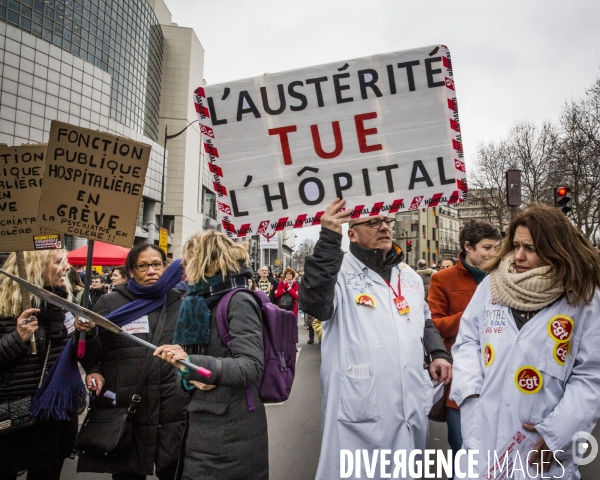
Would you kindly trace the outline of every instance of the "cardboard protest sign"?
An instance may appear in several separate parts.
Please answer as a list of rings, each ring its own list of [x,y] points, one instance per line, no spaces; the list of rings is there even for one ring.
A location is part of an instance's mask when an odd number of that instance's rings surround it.
[[[66,233],[131,248],[134,240],[136,221],[139,210],[151,150],[151,146],[125,138],[60,122],[52,121],[46,166],[38,215],[38,224]]]
[[[466,177],[450,53],[445,46],[439,45],[351,60],[199,88],[194,96],[221,220],[228,236],[237,237],[319,224],[319,218],[326,206],[336,197],[346,198],[353,218],[462,202],[467,194]]]
[[[59,233],[39,226],[37,220],[37,214],[46,157],[47,144],[38,144],[10,147],[0,147],[0,251],[14,251],[37,250],[63,248],[64,244],[63,238]]]

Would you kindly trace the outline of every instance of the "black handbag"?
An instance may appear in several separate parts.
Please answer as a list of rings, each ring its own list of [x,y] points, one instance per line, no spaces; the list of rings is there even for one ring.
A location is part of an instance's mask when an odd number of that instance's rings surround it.
[[[34,426],[37,420],[31,413],[29,409],[33,399],[34,395],[24,397],[15,399],[10,399],[0,403],[0,436],[8,434]],[[38,388],[41,386],[47,369],[47,365],[51,346],[49,342],[47,349],[40,380]]]
[[[290,294],[286,292],[280,298],[279,304],[279,308],[290,311],[293,310],[294,304],[294,299]]]
[[[81,454],[112,456],[118,456],[127,452],[132,445],[133,427],[132,420],[136,410],[132,406],[135,398],[138,404],[141,399],[138,395],[133,395],[131,407],[125,408],[112,408],[90,407],[74,444],[74,449]]]
[[[442,387],[444,391],[440,399],[433,405],[428,415],[428,418],[433,421],[442,423],[446,422],[446,411],[447,387],[449,387],[445,385]]]
[[[429,420],[442,423],[446,423],[446,404],[447,396],[449,389],[449,385],[443,385],[443,393],[441,397],[438,401],[434,403],[428,415]],[[425,349],[424,345],[423,343],[424,355],[424,359],[423,366],[428,372],[431,379],[431,375],[429,371],[429,367],[432,361],[432,359]],[[452,358],[450,355],[450,360]]]
[[[102,407],[91,404],[82,425],[74,444],[74,451],[81,455],[108,456],[114,457],[122,455],[128,452],[132,446],[133,440],[133,419],[142,398],[140,394],[146,382],[148,372],[154,359],[153,352],[149,350],[146,357],[146,361],[135,391],[130,400],[130,404],[128,408],[118,407]],[[155,344],[160,338],[166,318],[166,302],[161,312],[157,328],[153,338]]]

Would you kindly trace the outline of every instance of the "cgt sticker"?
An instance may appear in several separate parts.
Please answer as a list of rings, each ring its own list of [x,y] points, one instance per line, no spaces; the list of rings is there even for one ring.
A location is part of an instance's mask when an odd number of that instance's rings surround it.
[[[486,368],[490,366],[493,362],[495,358],[495,353],[493,348],[491,344],[490,343],[486,343],[482,352],[484,364]]]
[[[357,295],[356,300],[356,304],[360,306],[375,308],[376,304],[375,300],[371,295],[362,293],[364,294],[361,294]]]
[[[558,342],[562,342],[569,341],[574,328],[574,323],[573,319],[567,316],[563,315],[558,315],[551,318],[548,324],[548,334],[554,341]]]
[[[554,358],[559,365],[564,366],[569,353],[570,343],[568,342],[564,342],[556,344],[553,351]]]
[[[543,385],[543,378],[540,371],[532,366],[523,366],[515,373],[515,382],[518,389],[522,392],[528,394],[534,394],[540,391]]]

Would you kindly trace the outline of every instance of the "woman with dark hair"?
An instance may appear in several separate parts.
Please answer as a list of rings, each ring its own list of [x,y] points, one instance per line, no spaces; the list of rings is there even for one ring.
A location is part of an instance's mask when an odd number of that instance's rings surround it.
[[[71,266],[68,272],[67,277],[71,287],[72,293],[76,300],[77,304],[82,305],[84,288],[84,285],[79,274],[75,269],[75,268]]]
[[[111,291],[118,285],[125,284],[128,282],[130,277],[126,267],[122,266],[123,267],[115,267],[112,271],[110,276],[111,284]]]
[[[246,243],[236,243],[223,234],[210,229],[192,236],[185,244],[182,251],[188,283],[188,293],[182,304],[173,344],[159,347],[154,354],[175,364],[183,379],[182,386],[189,393],[188,422],[179,467],[178,478],[182,480],[207,479],[264,480],[269,479],[268,438],[266,412],[255,385],[264,368],[264,352],[260,309],[252,295],[242,288],[232,296],[228,308],[230,348],[222,343],[217,327],[216,312],[220,299],[231,290],[248,285],[247,281],[252,275]],[[189,357],[195,364],[215,372],[210,378],[199,377],[195,372],[180,367],[177,361]],[[253,400],[255,409],[251,412],[249,406]]]
[[[588,241],[559,210],[546,206],[534,206],[521,213],[511,222],[507,236],[498,256],[483,268],[490,273],[480,284],[462,317],[456,342],[452,348],[454,375],[450,398],[460,406],[463,448],[479,451],[478,475],[494,475],[502,466],[487,463],[486,459],[501,459],[528,472],[527,478],[538,478],[543,468],[545,478],[580,479],[576,455],[583,450],[571,446],[572,440],[592,431],[599,417],[598,400],[600,396],[600,291],[600,260]]]
[[[185,395],[177,386],[175,372],[169,363],[154,360],[151,351],[119,335],[103,330],[88,334],[85,355],[81,361],[85,369],[87,388],[98,398],[91,401],[91,408],[97,408],[114,394],[117,407],[128,407],[134,392],[142,397],[133,419],[133,441],[129,451],[120,457],[97,456],[81,451],[78,465],[78,472],[112,472],[114,480],[138,480],[154,474],[161,480],[170,480],[174,478],[185,421]],[[165,252],[157,246],[143,243],[133,247],[126,258],[126,269],[131,277],[128,283],[117,285],[112,292],[101,297],[94,307],[94,311],[108,318],[125,330],[156,345],[171,344],[182,294],[173,288],[184,275],[178,259],[167,269]],[[136,392],[140,379],[145,380],[144,385]]]

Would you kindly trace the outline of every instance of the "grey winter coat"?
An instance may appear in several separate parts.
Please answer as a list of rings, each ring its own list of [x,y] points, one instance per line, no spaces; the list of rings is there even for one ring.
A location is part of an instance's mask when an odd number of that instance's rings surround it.
[[[424,269],[418,269],[417,268],[416,273],[420,275],[424,285],[424,290],[425,292],[424,297],[425,301],[427,301],[428,293],[431,280],[431,277],[436,271],[432,269],[428,268]]]
[[[155,357],[147,374],[146,385],[141,391],[142,400],[134,417],[133,446],[130,452],[119,458],[98,457],[84,454],[79,457],[77,472],[104,472],[122,474],[152,475],[156,464],[156,474],[175,472],[185,423],[185,409],[186,397],[177,384],[176,369],[170,364]],[[149,350],[119,335],[102,330],[97,335],[87,338],[86,354],[81,362],[87,373],[101,373],[105,380],[104,389],[116,393],[117,407],[127,407],[140,378]],[[95,312],[104,315],[136,299],[125,285],[118,285],[112,293],[102,296],[94,307]],[[167,317],[158,345],[171,344],[181,300],[181,293],[172,289],[167,295],[166,311]],[[150,333],[135,335],[150,342],[158,324],[161,308],[148,315]]]
[[[251,389],[256,410],[248,412],[245,386],[254,384],[262,373],[264,360],[261,315],[258,305],[249,294],[241,292],[234,295],[229,305],[228,313],[231,341],[231,351],[221,342],[216,325],[216,306],[211,311],[209,344],[205,349],[205,355],[191,355],[191,361],[210,370],[214,374],[208,379],[192,374],[188,379],[219,386],[207,392],[195,388],[190,391],[190,401],[188,405],[188,423],[179,470],[178,478],[187,480],[198,479],[225,480],[267,480],[269,476],[267,422],[264,404],[259,400],[256,386]]]

